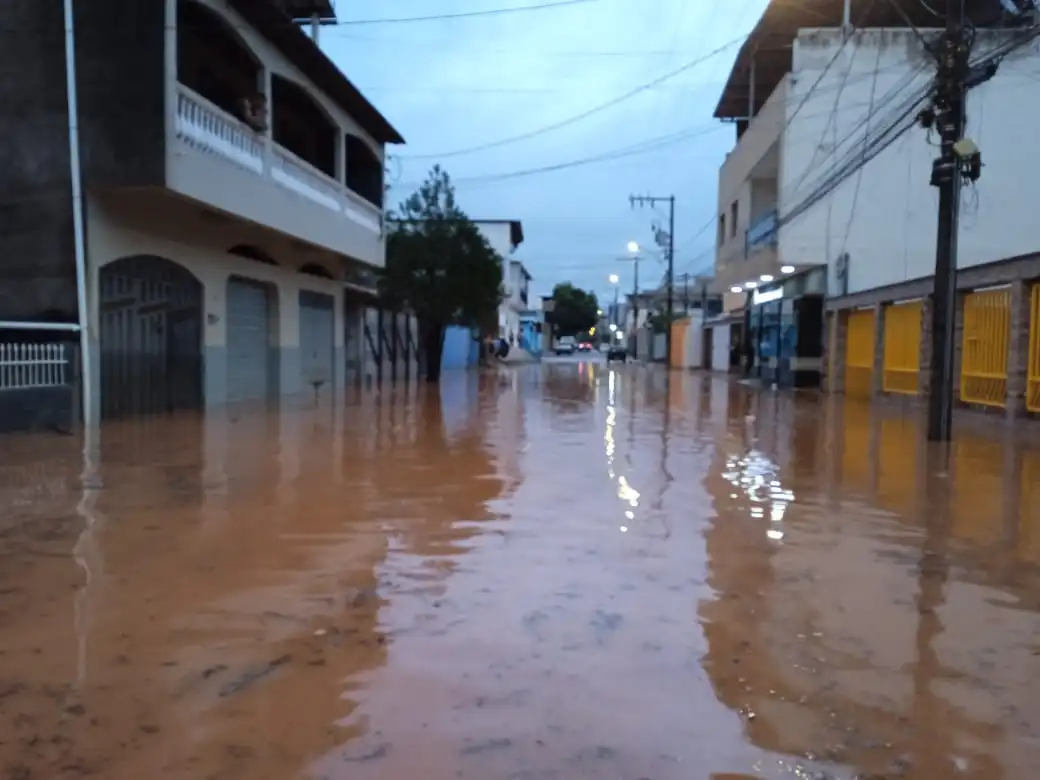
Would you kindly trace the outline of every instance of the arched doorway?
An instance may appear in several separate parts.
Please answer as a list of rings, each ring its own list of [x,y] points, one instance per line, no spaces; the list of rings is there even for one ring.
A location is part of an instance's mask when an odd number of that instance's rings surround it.
[[[109,419],[200,408],[203,402],[202,379],[203,285],[190,271],[172,261],[158,256],[141,255],[121,258],[100,268],[99,289],[102,418]]]

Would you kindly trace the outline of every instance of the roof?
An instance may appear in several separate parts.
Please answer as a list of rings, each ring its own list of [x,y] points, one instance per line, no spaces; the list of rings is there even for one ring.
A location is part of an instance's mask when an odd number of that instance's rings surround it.
[[[267,38],[317,87],[342,108],[377,142],[387,144],[402,144],[405,140],[390,123],[361,93],[339,69],[303,31],[282,8],[269,0],[228,0],[230,5],[251,25]]]
[[[508,224],[510,227],[510,242],[514,249],[524,242],[524,235],[521,221],[517,220],[495,219],[474,219],[471,220],[476,224]]]
[[[755,104],[750,114],[755,115],[792,67],[792,45],[800,29],[839,28],[842,24],[844,0],[800,0],[796,3],[786,0],[769,0],[768,6],[739,51],[714,113],[716,119],[748,119],[749,102],[753,94]],[[924,3],[895,3],[884,0],[851,0],[851,23],[857,27],[884,28],[908,28],[909,24],[922,28],[934,28],[940,21],[929,11]],[[965,0],[965,11],[977,27],[1008,26],[1012,18],[997,0]]]

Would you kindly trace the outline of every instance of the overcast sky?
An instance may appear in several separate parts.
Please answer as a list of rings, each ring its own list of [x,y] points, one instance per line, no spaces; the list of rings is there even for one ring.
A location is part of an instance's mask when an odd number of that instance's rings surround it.
[[[589,0],[569,6],[487,16],[406,23],[351,24],[355,20],[425,16],[543,4],[553,0],[337,0],[340,25],[322,30],[322,47],[406,139],[407,145],[390,148],[391,204],[396,205],[420,183],[432,165],[439,162],[456,180],[461,205],[473,219],[520,219],[526,239],[516,255],[531,271],[535,294],[548,294],[556,282],[569,280],[610,300],[609,273],[619,273],[623,292],[632,290],[632,266],[620,260],[630,239],[652,248],[652,222],[667,226],[666,208],[632,210],[628,194],[676,195],[676,272],[711,273],[713,229],[693,237],[714,216],[718,168],[734,141],[734,128],[711,117],[739,43],[651,89],[579,121],[520,141],[470,153],[452,154],[536,131],[592,109],[723,47],[751,30],[767,0]],[[639,284],[656,284],[665,268],[659,258],[642,263]],[[605,160],[526,176],[494,177],[602,156]],[[648,149],[631,155],[632,147]]]

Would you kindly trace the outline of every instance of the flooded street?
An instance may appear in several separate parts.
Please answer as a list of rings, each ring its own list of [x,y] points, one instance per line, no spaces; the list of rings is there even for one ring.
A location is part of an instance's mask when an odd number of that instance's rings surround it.
[[[725,379],[676,374],[668,390],[663,372],[574,361],[495,374],[445,376],[440,392],[406,386],[363,392],[343,405],[293,410],[237,409],[222,416],[161,418],[106,427],[86,478],[77,440],[53,436],[4,439],[0,485],[0,778],[14,780],[96,777],[106,780],[328,780],[820,778],[1026,780],[1040,763],[1040,450],[1006,438],[1002,422],[974,422],[959,433],[948,465],[925,445],[918,413],[752,390]]]

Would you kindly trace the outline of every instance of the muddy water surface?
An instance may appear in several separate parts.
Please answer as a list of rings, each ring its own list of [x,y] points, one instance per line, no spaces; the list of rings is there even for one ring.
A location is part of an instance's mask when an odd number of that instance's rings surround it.
[[[946,460],[924,446],[916,416],[751,391],[720,379],[677,377],[667,391],[662,376],[636,367],[611,368],[574,362],[508,374],[445,378],[440,394],[404,388],[367,392],[341,405],[285,410],[241,408],[205,420],[184,416],[106,427],[84,472],[77,440],[42,437],[3,440],[0,460],[0,777],[20,780],[71,778],[206,780],[593,778],[636,780],[803,778],[1027,780],[1040,763],[1040,453],[989,424],[964,431]]]

